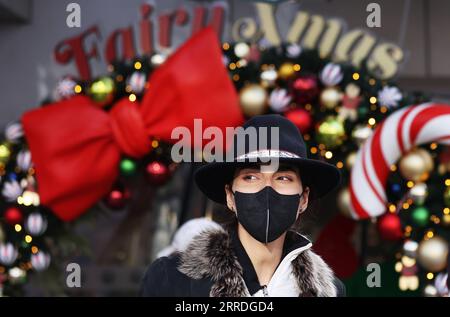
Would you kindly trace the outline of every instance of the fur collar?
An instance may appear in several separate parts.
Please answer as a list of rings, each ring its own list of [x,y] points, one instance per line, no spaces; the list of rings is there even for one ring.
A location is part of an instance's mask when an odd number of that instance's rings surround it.
[[[214,230],[205,232],[195,238],[186,251],[182,252],[180,256],[181,261],[178,270],[192,279],[210,278],[213,282],[210,294],[213,297],[237,297],[250,296],[243,279],[243,270],[234,252],[229,234],[224,230]],[[301,297],[320,296],[336,296],[337,292],[334,283],[334,274],[322,258],[309,249],[300,253],[291,263],[292,267],[292,271],[295,277]]]

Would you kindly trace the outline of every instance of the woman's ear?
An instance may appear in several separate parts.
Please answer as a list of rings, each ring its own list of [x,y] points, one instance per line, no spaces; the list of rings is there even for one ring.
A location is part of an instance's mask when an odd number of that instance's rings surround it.
[[[302,197],[300,201],[298,210],[298,214],[300,214],[306,211],[308,205],[310,189],[309,187],[306,187],[303,192]]]
[[[231,185],[227,184],[226,183],[224,190],[225,188],[226,196],[226,200],[227,206],[231,211],[236,212],[234,197],[231,187]]]

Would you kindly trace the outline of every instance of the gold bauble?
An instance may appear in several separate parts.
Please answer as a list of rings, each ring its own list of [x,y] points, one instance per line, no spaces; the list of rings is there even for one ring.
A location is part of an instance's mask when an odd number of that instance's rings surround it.
[[[417,182],[421,180],[422,181],[426,180],[429,164],[426,160],[425,155],[415,150],[413,150],[407,154],[400,160],[399,169],[401,174],[405,179]]]
[[[98,79],[92,82],[89,88],[89,94],[92,99],[100,106],[104,106],[110,103],[114,99],[115,87],[115,83],[113,79],[105,76]]]
[[[450,214],[444,214],[441,219],[441,222],[444,227],[450,227]]]
[[[262,114],[266,112],[267,108],[267,101],[268,95],[266,90],[261,86],[257,84],[249,84],[242,88],[239,94],[240,96],[240,104],[244,114],[249,117]]]
[[[438,172],[440,175],[444,175],[445,173],[450,172],[450,165],[449,163],[445,164],[444,163],[440,163],[438,166]]]
[[[421,266],[427,270],[433,272],[438,272],[444,269],[446,266],[448,251],[448,244],[442,237],[436,236],[428,240],[423,240],[420,244],[417,253],[417,258]]]
[[[422,148],[418,148],[414,151],[417,152],[423,158],[427,172],[429,172],[433,171],[434,167],[434,161],[430,153],[426,150]]]
[[[348,188],[344,188],[339,191],[339,192],[337,196],[337,203],[339,210],[341,214],[349,218],[353,218],[351,212],[351,207],[350,192]]]
[[[324,106],[329,109],[334,109],[340,102],[342,98],[342,94],[337,87],[328,87],[323,90],[320,95],[320,103]]]
[[[357,152],[355,151],[353,152],[351,152],[347,157],[345,163],[347,169],[350,170],[351,170],[353,166],[356,159]]]
[[[345,130],[342,121],[338,120],[335,116],[328,116],[325,120],[320,123],[317,129],[317,135],[319,142],[324,144],[328,148],[333,148],[341,145],[344,139],[345,135]]]
[[[283,79],[286,80],[293,77],[294,76],[296,71],[295,70],[294,64],[287,62],[285,63],[283,63],[278,70],[278,76]]]

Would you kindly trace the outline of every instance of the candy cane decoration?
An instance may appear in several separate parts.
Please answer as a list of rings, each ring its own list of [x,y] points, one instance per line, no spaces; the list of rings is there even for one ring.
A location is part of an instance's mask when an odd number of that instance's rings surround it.
[[[351,213],[355,219],[361,219],[378,216],[386,212],[387,199],[385,188],[391,165],[396,163],[399,158],[415,146],[426,143],[435,142],[450,145],[450,104],[426,103],[402,108],[394,112],[377,127],[371,137],[362,145],[357,154],[355,162],[351,171],[350,179]]]

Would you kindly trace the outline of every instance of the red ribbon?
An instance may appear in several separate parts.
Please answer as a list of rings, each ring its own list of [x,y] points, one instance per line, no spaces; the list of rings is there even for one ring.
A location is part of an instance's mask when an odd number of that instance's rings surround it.
[[[195,118],[202,118],[202,129],[212,126],[220,127],[225,136],[225,128],[238,126],[244,121],[239,106],[237,94],[223,64],[220,44],[213,30],[208,28],[196,34],[183,45],[154,72],[149,81],[149,87],[140,105],[127,99],[120,100],[109,113],[99,108],[90,98],[81,95],[25,113],[22,118],[22,123],[36,169],[36,174],[41,203],[51,208],[58,217],[65,221],[73,220],[83,213],[110,190],[118,175],[118,166],[122,153],[138,159],[151,151],[150,137],[156,137],[172,143],[171,135],[173,128],[182,126],[187,127],[193,136]]]

